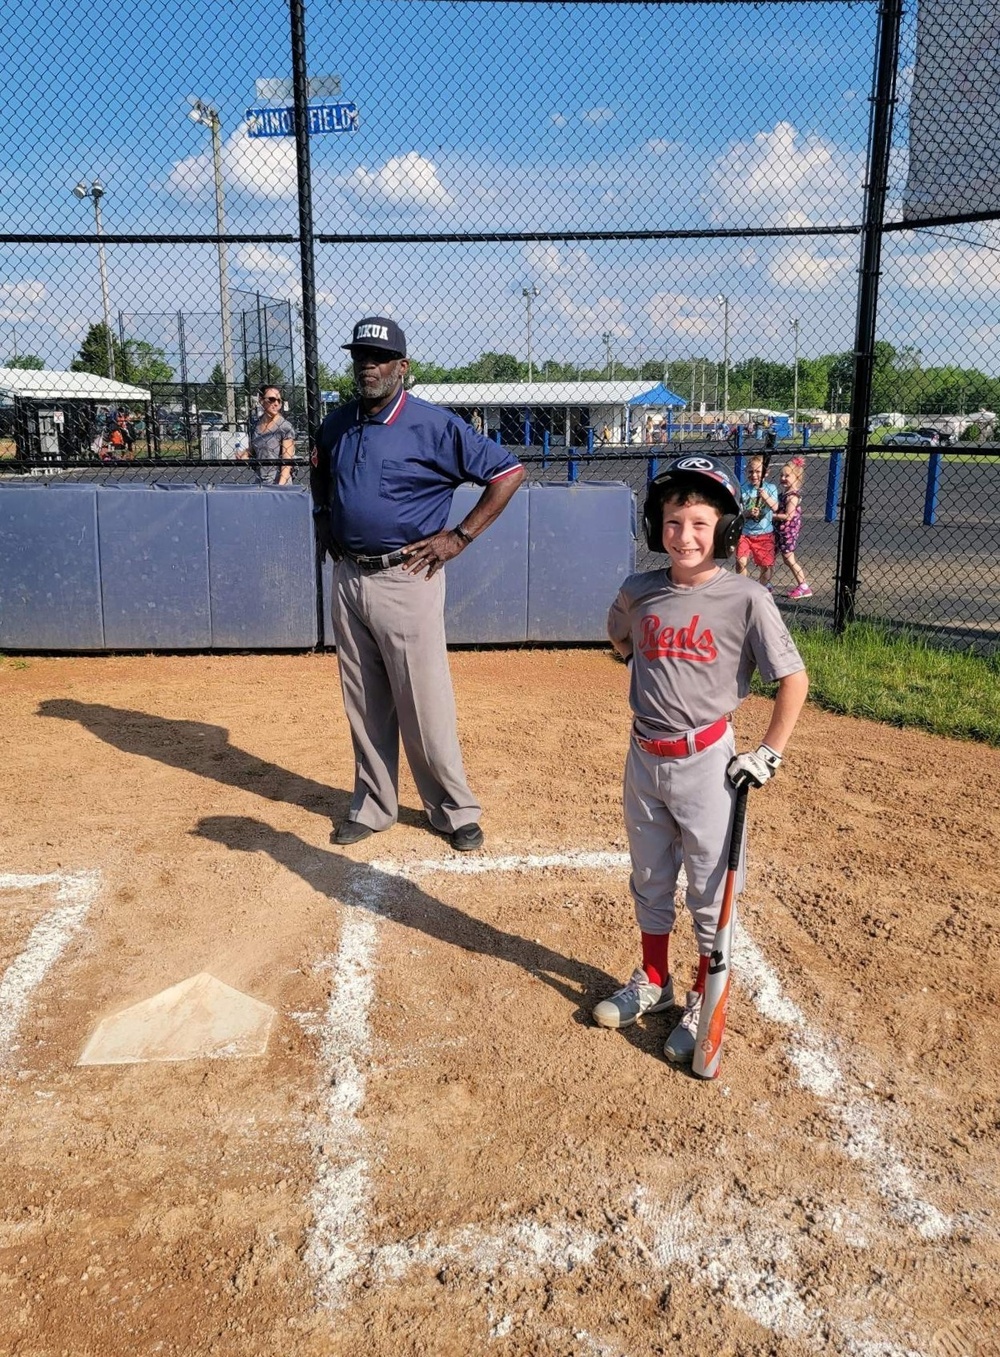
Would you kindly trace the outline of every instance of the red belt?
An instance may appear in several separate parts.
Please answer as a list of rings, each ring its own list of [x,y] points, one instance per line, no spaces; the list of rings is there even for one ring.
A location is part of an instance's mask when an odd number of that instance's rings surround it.
[[[654,756],[664,758],[683,758],[706,749],[723,737],[729,725],[729,717],[723,716],[711,725],[690,735],[672,740],[648,740],[635,736],[636,742],[641,749]]]

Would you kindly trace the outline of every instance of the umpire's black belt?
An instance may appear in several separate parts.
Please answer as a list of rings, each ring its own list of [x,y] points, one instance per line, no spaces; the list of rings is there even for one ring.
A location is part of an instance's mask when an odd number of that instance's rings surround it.
[[[402,564],[407,558],[406,552],[403,548],[381,555],[372,555],[356,554],[342,549],[341,554],[359,567],[364,572],[375,573]]]

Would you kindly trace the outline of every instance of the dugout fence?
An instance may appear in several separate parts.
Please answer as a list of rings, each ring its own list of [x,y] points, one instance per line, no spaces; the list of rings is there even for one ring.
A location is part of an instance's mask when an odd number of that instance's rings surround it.
[[[10,73],[21,122],[0,210],[0,365],[36,363],[124,378],[154,393],[146,435],[128,464],[53,463],[21,449],[0,408],[0,475],[237,481],[254,474],[205,440],[223,424],[248,424],[259,380],[281,382],[302,455],[324,407],[351,394],[342,345],[359,315],[392,313],[407,331],[416,382],[479,384],[484,400],[498,384],[572,383],[595,394],[615,380],[665,388],[677,403],[643,411],[642,424],[608,428],[602,448],[531,445],[524,451],[533,479],[623,480],[640,494],[650,467],[676,445],[736,453],[718,434],[740,427],[751,451],[762,422],[788,420],[777,463],[796,450],[806,458],[806,522],[799,551],[815,590],[798,614],[824,626],[871,617],[991,653],[997,649],[1000,581],[990,510],[998,492],[1000,234],[983,164],[955,170],[975,192],[934,188],[934,155],[964,108],[979,109],[978,156],[997,146],[992,77],[976,34],[992,21],[985,0],[954,10],[953,0],[671,4],[409,3],[399,0],[260,7],[133,6],[108,58],[94,4],[14,0],[0,22],[28,58]],[[511,409],[511,426],[540,425],[529,396]],[[925,443],[892,447],[898,434],[921,430]],[[112,60],[115,80],[93,79]]]

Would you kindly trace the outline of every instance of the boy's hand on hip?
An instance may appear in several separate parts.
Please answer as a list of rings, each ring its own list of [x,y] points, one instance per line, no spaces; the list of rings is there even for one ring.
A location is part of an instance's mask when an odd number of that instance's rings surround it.
[[[735,756],[727,765],[727,775],[734,786],[740,787],[747,783],[758,788],[762,787],[777,771],[782,761],[781,756],[767,745],[763,744],[754,752],[749,752]]]

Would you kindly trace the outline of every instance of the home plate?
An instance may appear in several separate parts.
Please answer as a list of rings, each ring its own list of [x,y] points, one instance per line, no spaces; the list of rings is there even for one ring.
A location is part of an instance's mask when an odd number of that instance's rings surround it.
[[[203,972],[191,977],[101,1022],[78,1060],[77,1065],[117,1064],[198,1059],[234,1059],[264,1054],[276,1010]]]

